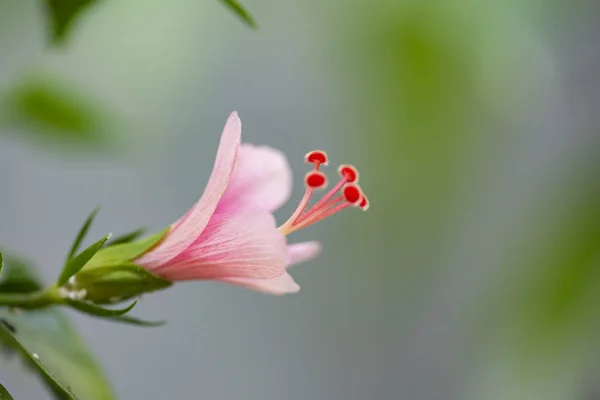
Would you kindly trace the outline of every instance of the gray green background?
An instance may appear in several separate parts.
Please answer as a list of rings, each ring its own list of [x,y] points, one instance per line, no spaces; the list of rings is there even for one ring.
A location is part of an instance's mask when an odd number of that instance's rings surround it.
[[[186,283],[142,299],[135,315],[170,321],[166,327],[150,329],[122,326],[68,312],[102,365],[120,399],[367,400],[590,400],[599,397],[600,357],[600,94],[600,5],[593,1],[561,1],[244,0],[260,26],[253,32],[215,0],[103,0],[80,18],[66,47],[49,49],[40,5],[35,2],[0,0],[0,91],[5,98],[0,136],[0,244],[34,260],[47,282],[55,277],[80,223],[97,203],[104,207],[92,231],[93,238],[146,226],[158,231],[178,218],[200,195],[208,178],[223,125],[231,110],[240,112],[244,141],[280,148],[288,155],[296,177],[293,199],[275,216],[284,222],[302,195],[303,154],[317,147],[328,151],[333,163],[353,163],[361,170],[361,182],[372,204],[368,214],[350,210],[291,237],[292,241],[316,239],[325,245],[321,258],[291,270],[302,289],[296,296],[270,297],[211,282]],[[68,93],[69,102],[84,109],[84,119],[22,114],[10,94],[33,81]],[[0,380],[17,399],[48,399],[41,385],[25,373],[20,363],[0,361]]]

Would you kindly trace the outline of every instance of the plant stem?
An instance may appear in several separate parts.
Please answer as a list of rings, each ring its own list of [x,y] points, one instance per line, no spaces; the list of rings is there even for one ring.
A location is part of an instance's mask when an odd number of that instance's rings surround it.
[[[28,293],[0,293],[0,307],[5,306],[26,309],[44,308],[56,304],[61,304],[63,301],[56,287],[52,285],[52,287],[34,292]]]

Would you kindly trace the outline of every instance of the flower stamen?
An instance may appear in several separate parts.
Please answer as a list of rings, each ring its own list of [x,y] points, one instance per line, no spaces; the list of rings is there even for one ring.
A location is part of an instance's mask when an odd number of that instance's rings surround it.
[[[319,150],[315,150],[310,152],[305,155],[305,161],[308,163],[313,163],[315,166],[315,170],[318,170],[320,165],[328,166],[328,157],[326,152]]]
[[[337,169],[341,177],[340,181],[319,201],[307,212],[306,216],[315,212],[321,209],[325,206],[328,206],[328,202],[346,183],[357,182],[359,174],[356,168],[350,165],[342,165]],[[341,200],[344,198],[340,196],[336,200]],[[304,215],[300,218],[303,219]]]
[[[279,227],[280,232],[286,235],[322,220],[350,206],[360,207],[365,212],[370,204],[358,184],[359,174],[357,169],[350,165],[342,165],[337,169],[341,179],[335,186],[310,208],[308,204],[315,190],[325,188],[327,184],[327,179],[325,174],[319,170],[320,165],[327,165],[328,161],[326,153],[317,149],[305,155],[305,162],[314,164],[314,169],[305,176],[306,191],[298,207],[287,221]]]

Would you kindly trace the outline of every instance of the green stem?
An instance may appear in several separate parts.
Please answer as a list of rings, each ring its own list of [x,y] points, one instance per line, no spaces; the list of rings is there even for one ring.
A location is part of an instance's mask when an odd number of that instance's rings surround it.
[[[44,308],[56,304],[61,304],[63,301],[56,287],[52,286],[50,288],[29,293],[0,293],[0,307],[5,306],[26,309]]]

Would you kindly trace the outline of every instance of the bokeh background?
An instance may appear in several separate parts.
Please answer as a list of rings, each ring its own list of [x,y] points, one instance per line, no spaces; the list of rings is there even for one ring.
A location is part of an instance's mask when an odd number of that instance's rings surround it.
[[[597,1],[471,0],[420,1],[402,0],[243,0],[260,25],[258,30],[250,29],[216,0],[102,0],[78,20],[66,45],[49,47],[43,9],[36,1],[0,0],[0,245],[33,260],[48,283],[55,277],[78,227],[94,205],[103,205],[90,237],[128,231],[143,225],[157,231],[179,217],[199,197],[208,178],[222,127],[230,111],[237,110],[243,121],[245,141],[283,149],[297,176],[293,198],[276,216],[284,222],[302,195],[303,154],[317,147],[328,151],[333,163],[352,162],[361,170],[361,182],[371,202],[370,212],[347,211],[291,238],[322,240],[325,253],[318,259],[291,271],[302,288],[299,294],[278,299],[215,283],[188,283],[148,296],[136,308],[136,316],[170,321],[166,327],[149,329],[119,325],[66,311],[105,370],[118,399],[150,399],[363,400],[367,399],[448,400],[590,400],[600,398],[600,237],[600,5]],[[0,361],[0,380],[17,399],[49,399],[41,383],[27,374],[19,362]]]

